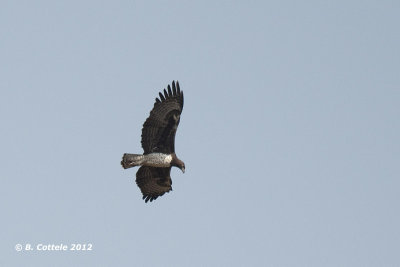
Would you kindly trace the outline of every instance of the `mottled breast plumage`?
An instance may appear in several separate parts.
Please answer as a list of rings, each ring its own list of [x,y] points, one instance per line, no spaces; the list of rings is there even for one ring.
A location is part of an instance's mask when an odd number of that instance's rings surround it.
[[[167,167],[171,166],[172,157],[170,154],[158,153],[152,153],[144,155],[144,158],[143,165],[157,167]]]

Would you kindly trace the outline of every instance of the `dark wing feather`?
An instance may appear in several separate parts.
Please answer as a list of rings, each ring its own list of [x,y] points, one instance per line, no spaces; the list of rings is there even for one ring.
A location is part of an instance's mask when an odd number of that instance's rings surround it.
[[[143,125],[142,132],[142,138],[141,142],[144,150],[144,154],[148,154],[153,152],[170,153],[175,152],[174,144],[176,131],[179,124],[181,112],[182,112],[184,101],[183,92],[180,90],[179,83],[172,81],[172,89],[168,84],[168,91],[164,88],[164,94],[159,93],[160,98],[157,98],[153,108],[151,111],[149,116]]]
[[[143,195],[144,202],[152,201],[172,190],[172,182],[170,174],[171,167],[163,168],[144,166],[139,168],[136,174],[136,182],[141,191]]]

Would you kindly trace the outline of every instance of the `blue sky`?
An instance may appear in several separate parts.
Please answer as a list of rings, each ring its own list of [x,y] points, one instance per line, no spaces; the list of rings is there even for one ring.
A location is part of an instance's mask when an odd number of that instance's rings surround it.
[[[399,245],[400,161],[400,66],[399,3],[394,1],[249,1],[203,1],[199,2],[169,1],[3,1],[0,11],[0,60],[1,176],[0,201],[3,213],[0,266],[362,266],[400,266]],[[186,164],[186,174],[177,169],[172,170],[173,191],[146,205],[134,180],[136,169],[122,170],[120,163],[123,152],[140,153],[141,128],[159,92],[173,80],[178,80],[185,95],[185,104],[176,138],[176,153]],[[15,251],[15,244],[56,244],[93,243],[93,251]]]

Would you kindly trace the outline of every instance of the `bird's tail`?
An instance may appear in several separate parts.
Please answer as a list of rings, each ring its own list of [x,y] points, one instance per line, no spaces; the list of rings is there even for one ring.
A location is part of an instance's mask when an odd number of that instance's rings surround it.
[[[125,169],[141,165],[143,159],[143,155],[137,154],[131,154],[125,153],[123,156],[121,163],[122,167]]]

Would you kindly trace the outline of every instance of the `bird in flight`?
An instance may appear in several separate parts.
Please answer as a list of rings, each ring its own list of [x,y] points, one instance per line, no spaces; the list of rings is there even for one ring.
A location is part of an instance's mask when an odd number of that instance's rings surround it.
[[[137,166],[141,166],[136,174],[136,183],[142,192],[145,202],[152,201],[172,190],[172,181],[170,175],[172,166],[178,167],[184,174],[185,170],[185,164],[175,155],[175,136],[177,128],[179,124],[184,102],[184,97],[178,82],[172,81],[172,90],[170,84],[164,91],[159,93],[159,98],[155,99],[154,106],[143,125],[141,138],[141,142],[144,154],[133,154],[125,153],[122,158],[121,165],[125,169]]]

